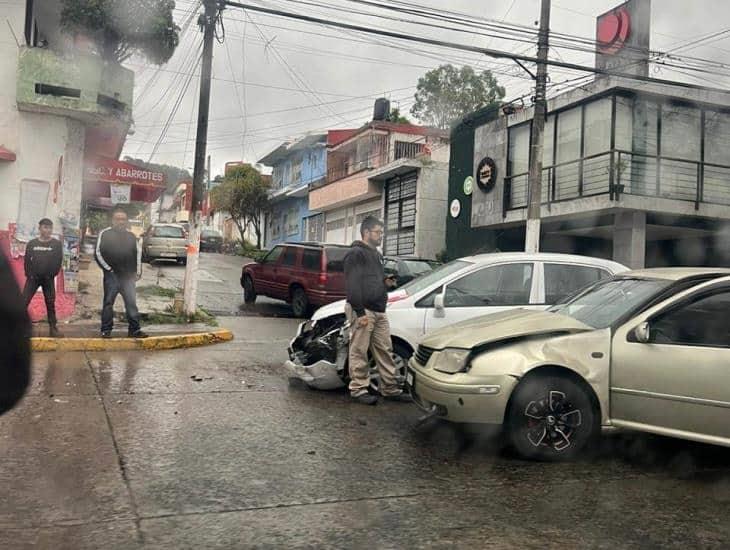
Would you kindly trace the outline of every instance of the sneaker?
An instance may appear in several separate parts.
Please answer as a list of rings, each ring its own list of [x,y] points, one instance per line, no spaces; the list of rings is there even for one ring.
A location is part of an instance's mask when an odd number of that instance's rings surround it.
[[[111,338],[112,336],[111,331],[102,331],[101,333],[101,337],[107,339]]]
[[[49,330],[49,336],[55,338],[63,338],[64,334],[60,331],[59,331],[57,327],[53,326],[51,326]]]
[[[354,401],[360,404],[367,405],[376,405],[378,401],[378,397],[376,395],[372,395],[367,393],[356,396],[351,396]]]
[[[141,330],[137,330],[136,332],[128,332],[128,337],[133,338],[139,338],[139,339],[143,338],[147,338],[149,335]]]
[[[385,401],[395,402],[408,403],[413,403],[413,399],[411,395],[407,393],[399,393],[399,394],[383,396]]]

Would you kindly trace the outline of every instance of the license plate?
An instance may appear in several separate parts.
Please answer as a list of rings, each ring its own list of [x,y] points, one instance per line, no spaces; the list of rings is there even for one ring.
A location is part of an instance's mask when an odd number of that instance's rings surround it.
[[[413,371],[409,370],[408,369],[406,376],[406,384],[411,387],[415,386],[414,385],[414,375]]]
[[[177,255],[176,253],[172,252],[161,252],[160,255],[162,257],[176,257]]]

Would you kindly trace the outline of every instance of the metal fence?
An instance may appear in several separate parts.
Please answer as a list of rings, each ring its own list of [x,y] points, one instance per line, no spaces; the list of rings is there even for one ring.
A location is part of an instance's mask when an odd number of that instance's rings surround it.
[[[610,195],[612,201],[622,194],[654,197],[693,202],[697,210],[702,203],[730,205],[730,166],[716,165],[692,160],[655,156],[620,150],[615,150],[543,168],[542,189],[542,204],[600,195]],[[528,201],[528,173],[523,173],[505,177],[504,198],[504,211],[526,208]]]

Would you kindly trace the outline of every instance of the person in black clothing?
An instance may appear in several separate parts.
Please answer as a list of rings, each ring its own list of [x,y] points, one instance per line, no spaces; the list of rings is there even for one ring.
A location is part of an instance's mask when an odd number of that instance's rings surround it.
[[[12,271],[4,254],[0,252],[0,316],[0,368],[0,415],[9,410],[22,398],[29,383],[30,377],[30,358],[31,354],[30,341],[31,325],[21,293]]]
[[[377,405],[378,397],[367,392],[370,383],[368,351],[376,362],[381,381],[380,392],[386,400],[410,402],[411,398],[398,386],[396,376],[397,369],[392,356],[392,344],[389,323],[386,313],[387,297],[388,289],[395,287],[395,277],[385,277],[383,266],[383,259],[377,248],[382,242],[385,225],[374,217],[370,216],[364,219],[361,226],[362,240],[354,242],[344,261],[347,297],[346,312],[350,327],[349,357],[350,391],[352,398],[359,403],[370,405]]]
[[[103,285],[104,291],[103,306],[101,318],[101,336],[110,339],[113,327],[114,304],[118,294],[123,296],[128,324],[128,337],[145,338],[149,336],[140,329],[140,318],[136,303],[136,282],[141,276],[141,247],[138,247],[135,235],[127,230],[128,219],[125,210],[118,208],[113,211],[112,218],[112,226],[101,231],[98,236],[95,256],[98,264],[103,270],[104,274]]]
[[[61,242],[51,237],[54,225],[50,219],[45,218],[40,220],[39,225],[40,237],[30,241],[26,246],[24,267],[26,279],[23,295],[25,300],[26,309],[39,287],[41,287],[44,295],[47,312],[47,317],[50,329],[50,337],[63,337],[58,328],[55,307],[55,278],[62,266],[63,254]]]

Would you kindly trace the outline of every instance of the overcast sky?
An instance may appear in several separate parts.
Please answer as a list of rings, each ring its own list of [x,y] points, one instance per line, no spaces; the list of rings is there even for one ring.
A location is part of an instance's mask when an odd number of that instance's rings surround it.
[[[408,115],[419,76],[443,63],[464,64],[492,70],[506,90],[508,99],[526,94],[533,84],[527,75],[511,61],[489,59],[484,56],[355,33],[231,8],[224,11],[225,41],[215,44],[208,149],[212,156],[213,174],[221,173],[226,162],[240,160],[255,162],[282,142],[306,133],[335,128],[357,127],[371,118],[374,99],[384,95]],[[198,3],[193,0],[178,0],[174,17],[181,27],[195,10],[196,15],[181,37],[181,43],[171,61],[158,69],[135,57],[126,64],[136,72],[135,105],[135,134],[128,137],[123,154],[148,160],[157,145],[152,161],[189,168],[193,167],[199,77],[198,64],[202,36],[196,25]],[[342,0],[251,0],[251,4],[416,35],[535,55],[535,43],[430,28],[405,22],[372,17],[359,12],[402,18],[399,14]],[[725,0],[653,0],[651,49],[669,51],[728,26],[730,6]],[[422,5],[535,28],[541,1],[537,0],[411,0]],[[562,0],[552,3],[551,31],[594,39],[596,16],[619,4],[619,0]],[[700,46],[678,49],[676,54],[724,62],[730,53],[730,30]],[[653,68],[651,76],[687,81],[715,87],[730,87],[730,79],[713,74],[686,75],[664,68]],[[550,57],[593,66],[594,54],[555,48]],[[551,82],[555,84],[580,74],[551,69]],[[172,122],[163,137],[163,130],[168,118]]]

